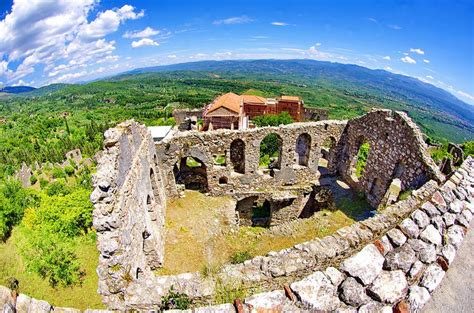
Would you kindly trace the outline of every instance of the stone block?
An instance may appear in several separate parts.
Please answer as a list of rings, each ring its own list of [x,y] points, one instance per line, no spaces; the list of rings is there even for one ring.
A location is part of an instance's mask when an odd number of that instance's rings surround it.
[[[344,272],[348,273],[349,275],[360,279],[364,285],[370,284],[379,274],[382,270],[384,258],[373,244],[370,244],[365,247],[359,252],[353,256],[345,260],[341,265],[340,269]]]
[[[299,281],[292,283],[290,287],[300,300],[304,306],[312,310],[333,311],[340,305],[340,301],[337,295],[337,289],[322,272],[318,271]]]
[[[368,288],[368,292],[377,300],[385,303],[389,303],[393,304],[402,299],[406,295],[408,288],[408,283],[405,276],[404,272],[400,270],[396,270],[394,271],[383,271],[374,281],[372,285]]]

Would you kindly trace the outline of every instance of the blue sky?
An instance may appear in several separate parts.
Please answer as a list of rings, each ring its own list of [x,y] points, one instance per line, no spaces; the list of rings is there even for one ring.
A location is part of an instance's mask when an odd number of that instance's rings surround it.
[[[357,64],[365,67],[382,69],[415,77],[445,89],[464,101],[474,104],[474,6],[473,1],[284,1],[203,1],[131,1],[65,0],[61,1],[41,0],[1,0],[0,9],[0,84],[9,85],[26,84],[36,86],[59,82],[79,82],[99,78],[139,67],[203,60],[280,58],[307,58],[326,61]]]

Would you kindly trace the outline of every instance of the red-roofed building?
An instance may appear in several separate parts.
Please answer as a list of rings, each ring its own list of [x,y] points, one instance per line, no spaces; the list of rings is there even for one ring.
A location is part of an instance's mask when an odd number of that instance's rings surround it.
[[[269,114],[279,114],[286,111],[292,117],[295,122],[300,122],[306,119],[310,116],[314,116],[314,111],[319,109],[312,109],[304,108],[304,101],[298,96],[289,96],[283,95],[277,98],[268,98],[252,95],[240,95],[230,92],[216,98],[214,101],[205,107],[203,112],[204,130],[221,129],[244,129],[249,127],[249,121],[257,116]]]

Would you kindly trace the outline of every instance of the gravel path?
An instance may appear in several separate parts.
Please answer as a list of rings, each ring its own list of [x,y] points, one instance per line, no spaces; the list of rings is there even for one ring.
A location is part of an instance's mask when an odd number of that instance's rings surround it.
[[[423,311],[424,313],[437,312],[447,312],[451,313],[460,312],[474,312],[474,261],[473,257],[474,245],[474,232],[472,228],[474,220],[460,248],[457,253],[452,265],[451,265],[440,286],[434,292],[430,300],[426,305]]]

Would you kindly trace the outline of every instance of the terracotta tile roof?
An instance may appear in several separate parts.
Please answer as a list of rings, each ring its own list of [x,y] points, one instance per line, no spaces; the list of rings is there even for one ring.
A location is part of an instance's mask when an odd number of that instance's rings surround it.
[[[240,112],[240,106],[242,101],[242,97],[234,93],[230,92],[220,96],[213,101],[207,111],[207,113],[209,113],[217,109],[222,107],[227,108],[227,109],[237,113],[238,115]]]
[[[289,96],[283,95],[279,98],[282,100],[287,101],[299,101],[301,100],[299,96]]]
[[[242,95],[243,101],[244,103],[257,104],[266,104],[266,98],[258,96],[252,95]]]

